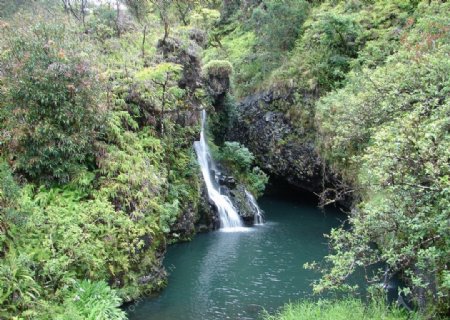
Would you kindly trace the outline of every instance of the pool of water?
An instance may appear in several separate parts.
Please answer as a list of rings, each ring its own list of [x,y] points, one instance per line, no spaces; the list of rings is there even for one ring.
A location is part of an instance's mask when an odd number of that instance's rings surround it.
[[[247,229],[243,232],[229,233],[218,231],[199,235],[191,242],[173,245],[168,250],[165,261],[165,265],[169,273],[168,286],[158,296],[145,298],[126,308],[130,320],[186,320],[259,319],[262,309],[273,312],[285,303],[302,299],[311,294],[311,281],[317,278],[317,274],[302,267],[305,262],[322,259],[328,249],[323,233],[328,233],[331,228],[339,225],[344,216],[336,210],[320,211],[313,202],[278,195],[262,197],[258,202],[265,213],[266,224]]]

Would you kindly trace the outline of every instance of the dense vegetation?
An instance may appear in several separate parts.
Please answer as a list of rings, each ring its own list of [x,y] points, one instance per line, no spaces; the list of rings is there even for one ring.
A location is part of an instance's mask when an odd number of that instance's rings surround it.
[[[328,204],[352,195],[353,202],[347,226],[332,231],[330,236],[331,253],[324,263],[310,263],[307,267],[321,270],[323,276],[314,286],[315,291],[357,289],[345,280],[360,268],[379,268],[381,263],[386,265],[368,279],[376,284],[397,274],[403,280],[402,291],[423,313],[433,317],[448,312],[450,291],[448,265],[449,231],[449,134],[450,108],[448,96],[450,86],[449,71],[450,33],[449,4],[444,1],[326,1],[316,2],[257,0],[253,6],[243,5],[233,11],[233,16],[217,27],[216,33],[221,34],[221,46],[209,48],[204,55],[207,61],[218,58],[230,61],[234,68],[234,85],[237,95],[244,96],[261,89],[294,95],[294,102],[289,106],[274,104],[294,126],[301,127],[314,137],[318,151],[331,170],[341,175],[341,184],[323,193],[322,202]],[[301,144],[301,136],[294,138]]]
[[[384,303],[373,301],[368,303],[364,303],[359,300],[351,299],[345,299],[336,301],[324,300],[320,300],[317,302],[306,301],[296,304],[288,303],[277,315],[268,315],[264,318],[267,320],[351,320],[358,320],[362,319],[369,320],[396,320],[417,319],[415,315],[408,314],[404,311],[395,308],[390,310]]]
[[[322,203],[333,203],[351,194],[353,202],[346,225],[329,233],[330,252],[325,261],[306,265],[323,273],[314,286],[315,291],[357,289],[346,281],[354,272],[363,269],[377,270],[368,280],[376,285],[395,275],[402,279],[402,294],[428,318],[448,314],[450,307],[449,234],[450,200],[450,4],[445,1],[395,0],[308,1],[302,0],[205,1],[149,0],[110,1],[101,6],[85,0],[0,1],[0,314],[0,318],[32,319],[125,319],[119,304],[163,287],[166,276],[160,262],[168,242],[191,238],[195,230],[178,231],[176,222],[185,215],[198,220],[201,188],[192,142],[198,137],[198,109],[218,104],[227,111],[211,118],[217,157],[226,168],[256,194],[262,194],[267,177],[254,163],[254,155],[239,142],[224,141],[220,133],[237,117],[234,100],[264,90],[289,93],[294,98],[288,107],[274,105],[286,114],[286,119],[314,139],[316,148],[328,167],[342,177],[339,186],[323,193]],[[279,318],[338,319],[336,314],[356,315],[372,310],[373,318],[404,319],[404,315],[375,304],[365,309],[359,301],[352,300],[334,303],[289,305]],[[233,92],[226,92],[222,100],[211,98],[201,81],[213,81],[217,78],[232,79]],[[203,72],[195,62],[203,54]]]
[[[150,6],[143,16],[136,17],[113,3],[99,6],[77,1],[56,1],[39,1],[33,4],[2,2],[0,73],[0,183],[0,318],[85,319],[125,319],[125,313],[117,308],[125,301],[159,289],[165,284],[165,273],[160,262],[168,242],[191,238],[195,229],[179,230],[174,226],[180,217],[188,214],[194,222],[198,217],[200,194],[199,173],[191,144],[199,134],[198,111],[201,104],[209,105],[202,89],[180,85],[185,66],[167,60],[157,42],[165,33],[158,21],[159,8]],[[176,36],[185,45],[191,45],[185,29],[181,29]]]

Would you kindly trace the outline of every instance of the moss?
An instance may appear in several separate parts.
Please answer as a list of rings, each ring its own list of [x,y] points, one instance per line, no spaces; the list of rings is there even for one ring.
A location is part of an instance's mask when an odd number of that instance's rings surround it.
[[[222,77],[229,77],[232,75],[233,71],[233,67],[232,65],[229,61],[225,60],[213,60],[209,62],[203,67],[203,72],[205,76]]]

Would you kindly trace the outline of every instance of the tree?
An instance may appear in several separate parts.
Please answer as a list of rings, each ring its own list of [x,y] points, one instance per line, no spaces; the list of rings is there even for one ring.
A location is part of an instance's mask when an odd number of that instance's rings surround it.
[[[177,81],[181,78],[182,66],[174,63],[161,63],[154,67],[146,68],[136,74],[136,78],[144,83],[151,84],[155,90],[153,92],[153,103],[159,107],[160,111],[159,129],[161,134],[164,135],[164,117],[167,110],[175,107],[178,111],[177,104],[179,104],[178,100],[184,95],[184,90],[179,88],[177,85]]]
[[[200,28],[204,30],[210,30],[213,26],[213,25],[219,21],[220,17],[220,12],[216,10],[205,8],[200,8],[194,12],[191,18],[193,24]]]
[[[349,74],[344,87],[321,98],[316,110],[321,155],[354,186],[355,204],[349,215],[348,228],[334,229],[329,236],[331,252],[325,259],[327,268],[322,269],[323,277],[315,286],[315,290],[351,288],[345,280],[359,268],[377,267],[381,262],[386,267],[377,270],[370,280],[375,283],[386,282],[395,274],[402,278],[403,293],[416,302],[421,312],[434,319],[439,311],[448,314],[450,289],[448,266],[450,200],[450,137],[449,133],[450,109],[449,97],[450,83],[450,62],[447,58],[450,47],[448,3],[435,3],[430,6],[421,3],[416,14],[417,20],[397,48],[397,52],[375,69],[365,68]],[[335,28],[343,29],[341,24],[331,23],[329,33],[320,40],[333,43],[342,52],[347,50]]]
[[[261,5],[254,9],[251,19],[252,25],[260,41],[259,45],[265,49],[275,51],[279,50],[286,51],[292,49],[301,29],[303,23],[307,16],[309,7],[308,2],[301,0],[276,1],[271,0],[269,1],[264,1]]]
[[[162,41],[164,44],[169,36],[170,26],[170,11],[169,13],[172,3],[173,5],[173,0],[150,0],[153,5],[155,8],[160,18],[160,20],[163,25],[164,31],[164,35]]]
[[[222,1],[221,12],[222,20],[225,21],[228,19],[239,9],[241,2],[240,0],[224,0]]]
[[[151,7],[150,4],[150,0],[123,0],[125,4],[132,14],[135,16],[138,21],[142,21],[150,11]]]
[[[0,0],[0,18],[5,18],[13,14],[14,13],[22,6],[28,1],[24,0],[18,0],[14,1],[6,0]]]
[[[250,23],[257,37],[255,48],[258,52],[258,59],[262,61],[260,65],[263,75],[271,71],[279,65],[285,53],[293,48],[296,40],[301,30],[303,23],[307,17],[309,10],[309,6],[307,2],[303,0],[291,0],[285,1],[269,0],[263,2],[257,7],[253,11],[250,21]]]
[[[38,24],[31,31],[25,29],[15,30],[7,35],[7,47],[6,54],[2,56],[4,88],[4,94],[1,99],[0,120],[2,124],[2,136],[7,137],[0,149],[14,162],[14,167],[26,173],[29,177],[47,182],[66,182],[79,166],[88,164],[93,150],[93,142],[97,134],[97,128],[100,124],[105,108],[101,108],[101,83],[93,67],[86,59],[81,46],[70,40],[59,26]]]
[[[83,24],[83,28],[85,25],[85,19],[87,12],[87,10],[88,0],[60,0],[63,2],[64,10],[68,13],[70,14]]]
[[[174,0],[174,4],[177,14],[184,25],[186,26],[190,23],[189,22],[188,16],[198,3],[198,1],[192,0]]]

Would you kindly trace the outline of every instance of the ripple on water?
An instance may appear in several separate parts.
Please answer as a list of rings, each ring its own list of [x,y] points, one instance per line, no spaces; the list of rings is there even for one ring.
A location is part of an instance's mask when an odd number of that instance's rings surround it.
[[[175,245],[169,248],[165,261],[165,265],[169,271],[169,285],[160,296],[140,302],[133,313],[129,313],[130,320],[253,320],[258,319],[262,308],[272,312],[287,302],[301,299],[311,293],[310,282],[317,275],[301,267],[306,261],[319,260],[326,254],[327,248],[323,234],[338,225],[336,215],[329,214],[325,217],[314,205],[301,205],[277,198],[266,198],[260,202],[268,223],[251,228],[235,228],[198,235],[192,242]]]

